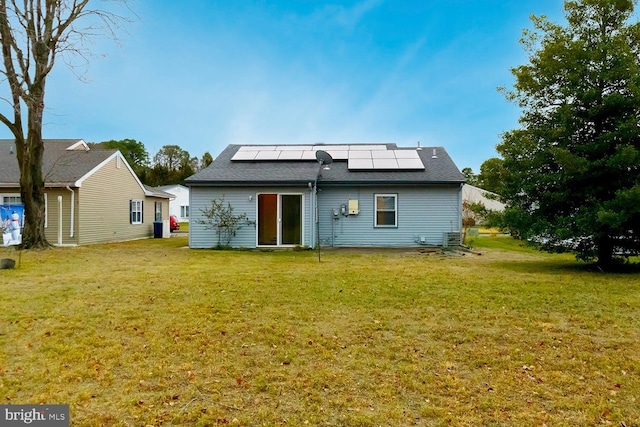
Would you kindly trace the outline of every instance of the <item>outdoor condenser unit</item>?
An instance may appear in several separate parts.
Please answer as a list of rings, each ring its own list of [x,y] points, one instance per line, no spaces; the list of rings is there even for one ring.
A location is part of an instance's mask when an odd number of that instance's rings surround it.
[[[459,232],[444,232],[443,241],[443,246],[446,247],[451,247],[460,246],[461,244],[461,233]]]

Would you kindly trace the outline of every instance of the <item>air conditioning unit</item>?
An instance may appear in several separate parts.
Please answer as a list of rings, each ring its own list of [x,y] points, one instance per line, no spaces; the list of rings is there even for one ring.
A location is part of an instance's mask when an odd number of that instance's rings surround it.
[[[453,247],[460,246],[461,244],[461,233],[459,232],[444,232],[443,241],[443,247]]]

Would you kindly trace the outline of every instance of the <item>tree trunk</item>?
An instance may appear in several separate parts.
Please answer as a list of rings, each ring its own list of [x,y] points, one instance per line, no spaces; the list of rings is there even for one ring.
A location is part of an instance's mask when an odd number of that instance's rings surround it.
[[[613,264],[613,243],[611,239],[607,236],[596,239],[598,256],[597,265],[605,271],[610,270]]]
[[[44,182],[42,172],[42,163],[44,148],[42,137],[42,121],[44,106],[44,90],[41,94],[29,100],[35,104],[29,106],[27,139],[23,141],[16,140],[16,148],[20,171],[21,198],[25,208],[25,218],[22,236],[22,247],[27,248],[42,248],[50,246],[44,232],[45,217]]]

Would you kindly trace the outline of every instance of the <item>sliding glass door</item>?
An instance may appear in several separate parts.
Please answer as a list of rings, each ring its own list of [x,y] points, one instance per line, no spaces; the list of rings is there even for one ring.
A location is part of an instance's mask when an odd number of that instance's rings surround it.
[[[302,244],[302,212],[302,195],[298,194],[258,194],[258,212],[257,237],[259,246],[273,246],[284,245],[289,246]]]

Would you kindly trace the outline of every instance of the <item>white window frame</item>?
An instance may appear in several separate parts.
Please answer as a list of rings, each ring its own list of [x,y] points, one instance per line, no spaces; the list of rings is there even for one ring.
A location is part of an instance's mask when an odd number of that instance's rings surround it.
[[[1,194],[0,197],[0,204],[7,205],[17,205],[22,204],[21,199],[21,197],[20,193],[9,193],[5,194]],[[8,203],[4,200],[7,198],[16,199],[16,198],[21,200],[19,200],[18,199],[18,203]]]
[[[189,218],[189,205],[181,205],[180,208],[180,217],[183,218]]]
[[[159,222],[157,221],[162,221],[162,202],[160,202],[156,201],[155,203],[154,201],[154,221]]]
[[[137,199],[131,199],[130,202],[130,223],[134,225],[143,224],[143,200]]]
[[[374,228],[397,228],[398,220],[398,193],[375,193],[374,196]],[[378,212],[394,212],[394,224],[378,224]],[[393,209],[384,209],[378,207],[378,197],[393,197],[394,203]]]

